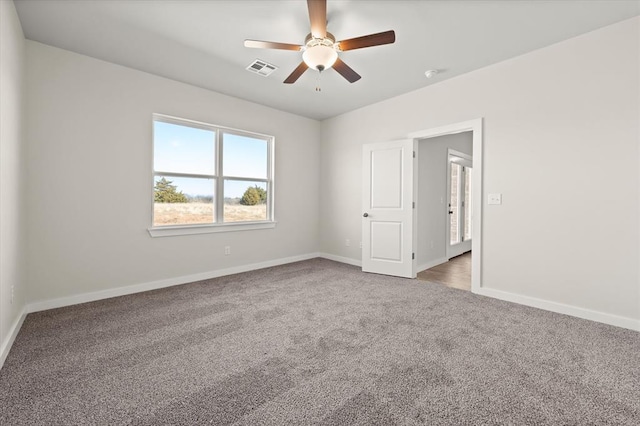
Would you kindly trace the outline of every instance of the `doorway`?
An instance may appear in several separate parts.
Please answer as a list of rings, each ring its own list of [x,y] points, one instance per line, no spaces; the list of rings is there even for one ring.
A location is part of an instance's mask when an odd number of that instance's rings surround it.
[[[427,269],[418,272],[417,278],[421,280],[438,283],[452,288],[471,291],[472,231],[473,204],[472,199],[473,159],[470,154],[472,149],[471,134],[467,132],[449,136],[429,139],[426,146],[427,155],[431,154],[436,156],[445,154],[441,146],[439,151],[435,142],[446,145],[446,164],[445,168],[446,178],[446,218],[443,226],[445,230],[445,262]],[[433,185],[434,183],[424,179],[419,182],[425,185]],[[459,151],[451,148],[452,145],[464,148],[466,152]],[[440,221],[441,217],[432,217],[431,220]],[[425,191],[418,194],[428,194],[434,191]]]
[[[470,219],[471,246],[474,254],[471,260],[471,292],[481,292],[482,186],[482,118],[471,120],[409,134],[407,139],[363,145],[362,194],[362,271],[411,278],[416,278],[418,270],[423,270],[448,261],[444,252],[441,259],[431,260],[432,264],[427,267],[419,259],[428,252],[427,247],[436,247],[436,243],[419,235],[419,227],[415,224],[429,206],[441,208],[444,213],[446,196],[444,192],[438,203],[426,203],[418,193],[421,187],[419,175],[420,145],[428,144],[430,139],[442,136],[451,136],[465,132],[471,135],[473,166],[473,178],[470,182],[472,193],[472,215]]]
[[[418,188],[417,195],[421,209],[418,213],[418,278],[442,284],[471,290],[471,256],[458,257],[472,249],[471,227],[472,209],[471,185],[472,155],[472,133],[467,131],[420,140],[418,146],[420,153],[418,163]],[[429,242],[425,249],[425,241]]]
[[[441,219],[434,219],[434,225],[443,228],[446,232],[444,253],[439,257],[431,257],[424,255],[435,247],[437,241],[417,225],[414,230],[414,238],[416,242],[417,272],[429,269],[440,277],[456,277],[451,286],[468,288],[470,275],[470,291],[479,292],[481,288],[482,197],[482,118],[412,133],[408,136],[416,142],[417,169],[422,165],[422,155],[427,153],[424,148],[441,136],[455,135],[466,132],[471,140],[471,151],[451,148],[442,161],[446,166],[443,173],[448,181],[443,198],[427,200],[424,194],[425,181],[418,176],[415,187],[416,211],[416,218],[433,216],[435,207],[445,215]],[[423,272],[418,274],[422,278]]]

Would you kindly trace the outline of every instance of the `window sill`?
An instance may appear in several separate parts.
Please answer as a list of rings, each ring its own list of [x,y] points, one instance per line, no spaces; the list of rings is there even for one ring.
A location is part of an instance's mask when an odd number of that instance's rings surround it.
[[[189,235],[225,232],[243,231],[265,229],[275,228],[277,222],[272,221],[270,222],[249,222],[237,223],[215,224],[193,225],[181,225],[157,227],[148,228],[148,231],[151,237],[163,237]]]

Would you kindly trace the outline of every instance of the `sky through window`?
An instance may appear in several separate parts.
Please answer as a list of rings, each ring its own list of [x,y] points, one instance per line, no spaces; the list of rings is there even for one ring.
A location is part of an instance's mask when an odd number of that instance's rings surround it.
[[[173,124],[160,121],[154,121],[154,170],[159,173],[165,172],[215,175],[215,131]],[[237,135],[229,133],[223,133],[223,169],[225,176],[263,179],[267,177],[267,162],[268,144],[266,140]],[[215,184],[212,179],[178,177],[166,177],[176,185],[178,190],[189,196],[212,196]],[[236,198],[241,197],[249,186],[254,186],[257,182],[246,182],[235,180],[227,180],[224,186],[225,198]],[[161,178],[157,176],[156,181]]]

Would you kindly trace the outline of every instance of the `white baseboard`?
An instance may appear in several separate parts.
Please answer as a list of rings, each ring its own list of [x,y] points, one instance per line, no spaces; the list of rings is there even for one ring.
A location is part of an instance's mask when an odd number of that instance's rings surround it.
[[[434,267],[447,262],[449,260],[445,257],[437,259],[430,261],[424,264],[417,267],[417,271],[420,272]]]
[[[362,266],[362,264],[361,260],[358,260],[344,257],[330,254],[326,253],[318,253],[318,257],[320,257],[338,262],[360,267]]]
[[[26,308],[24,308],[20,314],[16,319],[11,327],[7,336],[3,342],[1,342],[0,351],[0,369],[2,368],[11,348],[24,321],[27,314]]]
[[[245,272],[321,257],[320,253],[309,253],[309,254],[277,259],[268,261],[234,267],[177,277],[116,288],[53,299],[33,302],[27,305],[26,312],[29,313],[68,306],[121,296],[178,285]]]
[[[133,285],[49,300],[38,301],[28,304],[13,324],[7,337],[0,345],[0,368],[1,368],[20,329],[27,314],[44,310],[57,308],[152,290],[208,279],[266,268],[310,259],[319,257],[355,266],[361,267],[362,261],[326,253],[309,253],[302,255],[284,258],[201,273]],[[549,301],[488,288],[481,287],[476,294],[495,298],[581,318],[595,321],[633,330],[640,331],[640,320],[633,319]],[[440,258],[432,265],[426,264],[425,270],[438,264]]]
[[[481,287],[478,291],[474,291],[474,293],[485,296],[516,303],[541,309],[611,325],[636,331],[640,331],[640,320],[592,310],[550,301],[489,288]]]

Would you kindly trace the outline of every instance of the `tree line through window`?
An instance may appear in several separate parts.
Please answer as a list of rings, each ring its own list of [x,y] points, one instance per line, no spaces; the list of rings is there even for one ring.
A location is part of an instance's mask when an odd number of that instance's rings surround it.
[[[207,124],[158,115],[154,115],[153,128],[153,140],[154,152],[153,227],[189,225],[220,225],[232,223],[272,221],[273,197],[273,137],[219,127]]]

